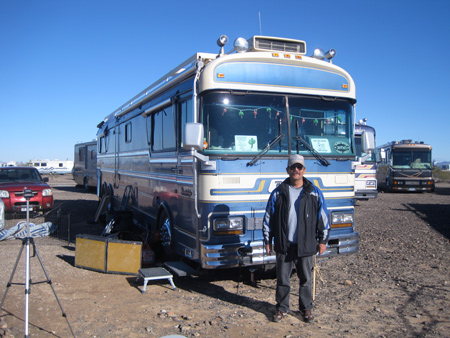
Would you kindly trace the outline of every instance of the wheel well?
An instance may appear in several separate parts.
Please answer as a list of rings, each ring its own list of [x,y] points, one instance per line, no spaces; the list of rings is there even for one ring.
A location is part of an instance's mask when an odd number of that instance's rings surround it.
[[[157,216],[157,222],[158,226],[159,226],[163,213],[166,213],[168,217],[171,224],[174,225],[173,215],[168,205],[164,202],[162,202],[159,207],[158,213]]]

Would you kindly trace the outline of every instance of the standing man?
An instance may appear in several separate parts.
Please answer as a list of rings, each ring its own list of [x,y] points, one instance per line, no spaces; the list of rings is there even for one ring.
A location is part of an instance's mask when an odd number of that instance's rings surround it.
[[[325,253],[329,234],[328,212],[322,192],[308,180],[304,176],[306,169],[303,155],[290,155],[288,161],[287,172],[289,177],[285,180],[272,192],[267,204],[263,227],[263,233],[267,254],[272,253],[272,239],[274,239],[274,247],[276,255],[276,270],[277,276],[276,299],[276,311],[273,317],[273,321],[278,322],[286,316],[289,310],[290,284],[290,277],[295,264],[300,283],[299,292],[299,308],[305,321],[310,323],[314,318],[311,312],[313,306],[312,301],[312,271],[314,257],[318,250],[319,254]]]

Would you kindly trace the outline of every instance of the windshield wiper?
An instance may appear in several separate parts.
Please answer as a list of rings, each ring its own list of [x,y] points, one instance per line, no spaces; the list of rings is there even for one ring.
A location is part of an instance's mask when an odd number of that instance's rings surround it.
[[[318,160],[321,165],[325,166],[329,166],[330,162],[324,157],[320,154],[307,142],[301,137],[300,138],[298,121],[297,119],[296,124],[296,129],[297,151],[298,154],[299,150],[299,143],[300,143]]]
[[[252,166],[261,158],[278,142],[280,143],[279,146],[279,152],[281,152],[281,140],[284,136],[281,132],[281,120],[279,117],[278,122],[279,128],[279,132],[277,136],[267,144],[267,145],[259,154],[255,156],[253,160],[247,163],[246,166]]]

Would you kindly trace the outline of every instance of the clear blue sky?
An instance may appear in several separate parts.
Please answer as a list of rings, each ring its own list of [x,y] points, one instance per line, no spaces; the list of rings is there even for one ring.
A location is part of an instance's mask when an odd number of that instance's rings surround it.
[[[0,0],[0,161],[26,161],[34,159],[73,159],[74,144],[95,139],[97,125],[103,118],[160,77],[196,52],[219,52],[216,41],[220,35],[226,34],[230,41],[227,51],[236,37],[249,37],[260,34],[306,40],[309,55],[317,46],[327,50],[333,47],[337,52],[334,63],[344,68],[355,78],[357,97],[357,118],[367,118],[369,124],[377,129],[377,144],[404,139],[423,141],[433,146],[433,158],[439,161],[450,160],[449,138],[450,106],[447,102],[450,97],[450,0],[334,0],[312,1],[308,0],[274,1],[234,0],[222,1],[78,0],[74,1],[48,0]]]

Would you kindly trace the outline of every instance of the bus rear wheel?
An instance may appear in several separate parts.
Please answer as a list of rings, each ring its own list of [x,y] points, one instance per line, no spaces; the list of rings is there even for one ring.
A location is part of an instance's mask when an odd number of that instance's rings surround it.
[[[88,178],[86,177],[85,176],[83,184],[84,186],[84,190],[87,192],[89,192],[90,188],[88,184]]]
[[[166,211],[163,211],[160,218],[159,223],[159,231],[160,243],[163,250],[164,260],[174,259],[176,256],[174,249],[173,231],[173,227],[171,223],[170,219]]]

